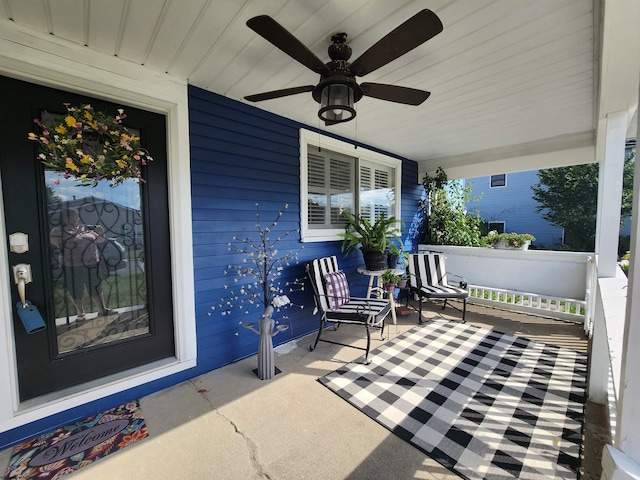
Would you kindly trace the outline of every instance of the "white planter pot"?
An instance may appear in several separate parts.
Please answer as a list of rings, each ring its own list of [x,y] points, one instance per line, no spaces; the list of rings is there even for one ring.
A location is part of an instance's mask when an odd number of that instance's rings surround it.
[[[516,250],[528,250],[529,244],[530,246],[531,241],[525,241],[523,245],[516,247],[509,246],[505,240],[500,240],[499,242],[493,245],[493,248],[497,249]]]

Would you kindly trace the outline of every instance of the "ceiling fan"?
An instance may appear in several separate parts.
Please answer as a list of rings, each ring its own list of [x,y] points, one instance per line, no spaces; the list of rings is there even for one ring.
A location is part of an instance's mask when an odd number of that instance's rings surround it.
[[[420,105],[429,97],[430,92],[406,87],[376,83],[364,83],[358,84],[355,77],[360,77],[372,72],[410,51],[443,31],[443,26],[437,14],[425,8],[403,23],[372,46],[353,62],[348,62],[353,50],[346,44],[348,36],[345,32],[332,35],[332,43],[328,49],[330,61],[326,64],[288,31],[268,15],[255,16],[247,21],[247,26],[294,59],[320,75],[319,84],[282,89],[246,96],[246,100],[256,102],[312,91],[312,96],[320,105],[318,116],[325,121],[325,126],[349,121],[357,115],[353,105],[364,96],[410,105]]]

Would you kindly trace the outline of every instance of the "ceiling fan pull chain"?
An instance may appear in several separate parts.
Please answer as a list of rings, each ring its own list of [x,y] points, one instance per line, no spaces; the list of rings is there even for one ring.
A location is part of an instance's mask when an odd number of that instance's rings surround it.
[[[355,141],[354,150],[357,150],[358,146],[358,124],[357,111],[357,107],[358,106],[354,105],[354,109],[356,110],[355,127]]]

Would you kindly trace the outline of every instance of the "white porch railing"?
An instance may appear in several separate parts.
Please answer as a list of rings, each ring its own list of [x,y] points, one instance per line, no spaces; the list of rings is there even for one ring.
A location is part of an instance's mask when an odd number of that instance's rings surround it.
[[[521,251],[484,248],[449,246],[419,245],[419,250],[426,250],[442,252],[446,255],[446,264],[447,272],[464,278],[469,286],[470,295],[469,302],[495,306],[525,313],[536,314],[566,320],[584,322],[585,331],[590,334],[592,326],[594,298],[596,281],[594,255],[589,253],[548,251],[536,250]]]
[[[586,301],[582,300],[569,299],[532,293],[521,292],[513,290],[492,288],[474,285],[468,285],[470,303],[487,305],[534,314],[584,323],[586,308]]]
[[[622,385],[622,376],[623,348],[626,312],[627,290],[628,280],[620,269],[613,278],[600,278],[598,282],[594,327],[589,376],[589,399],[597,403],[608,404],[609,412],[609,423],[611,438],[616,436],[616,418]]]

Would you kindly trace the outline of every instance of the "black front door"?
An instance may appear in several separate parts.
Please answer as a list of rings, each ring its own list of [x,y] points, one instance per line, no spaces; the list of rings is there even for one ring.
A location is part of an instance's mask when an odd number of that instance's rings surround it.
[[[13,329],[15,341],[20,398],[24,400],[100,378],[157,360],[174,356],[174,337],[170,258],[166,148],[166,118],[162,115],[0,76],[0,164],[12,292]],[[131,179],[113,188],[105,179],[93,188],[46,168],[37,157],[38,149],[36,142],[28,140],[28,133],[39,131],[33,119],[42,120],[66,113],[65,103],[77,106],[89,104],[95,109],[116,116],[121,108],[126,111],[125,125],[136,135],[155,160],[143,169],[143,182]],[[17,264],[29,269],[31,282],[25,284],[25,297],[39,312],[47,328],[30,333],[17,312],[21,301],[13,270]]]

